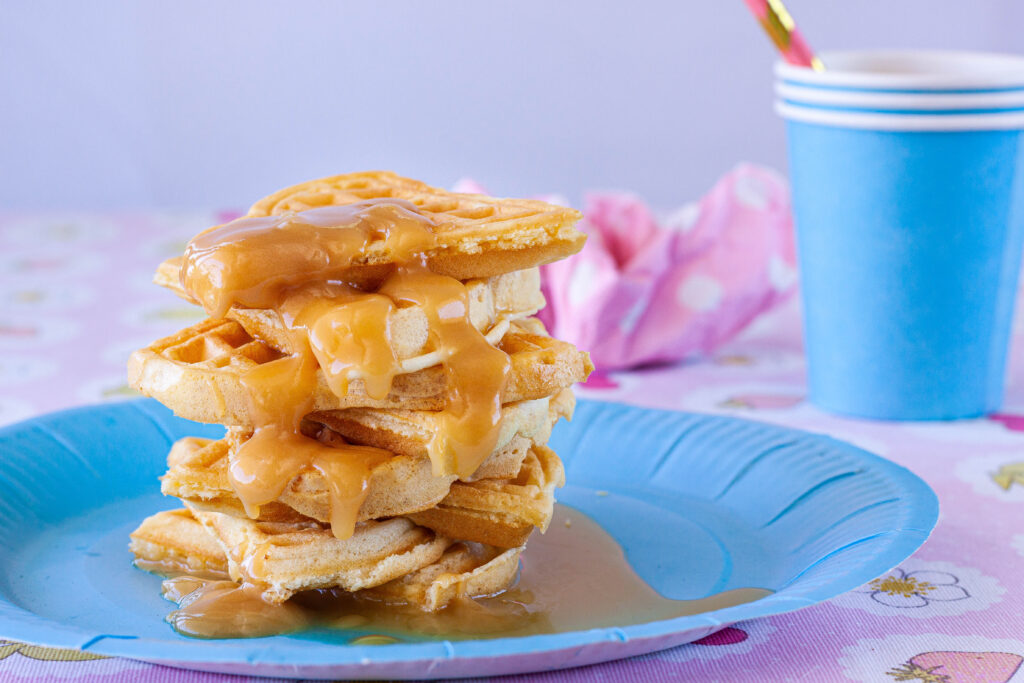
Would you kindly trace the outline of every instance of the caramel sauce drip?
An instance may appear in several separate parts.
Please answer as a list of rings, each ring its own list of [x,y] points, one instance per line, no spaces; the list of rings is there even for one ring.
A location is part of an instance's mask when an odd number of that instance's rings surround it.
[[[352,642],[364,642],[368,637],[385,642],[399,640],[494,638],[577,631],[606,627],[621,627],[696,614],[750,602],[770,595],[773,591],[755,588],[740,588],[693,600],[675,600],[661,596],[635,573],[617,542],[595,522],[581,512],[559,505],[547,534],[534,536],[528,553],[524,555],[518,584],[500,595],[482,598],[459,598],[438,613],[425,613],[416,607],[377,600],[365,592],[349,593],[338,590],[318,590],[299,594],[281,605],[264,604],[254,586],[181,578],[165,588],[165,596],[181,605],[168,619],[181,634],[202,637],[248,637],[287,633],[315,626],[345,630],[352,634]],[[233,616],[258,614],[259,620]]]
[[[257,545],[251,553],[243,553],[239,547],[232,548],[229,554],[234,565],[241,576],[242,582],[247,586],[254,586],[258,588],[261,594],[268,587],[266,583],[257,578],[265,575],[265,563],[268,552],[275,544],[272,540]]]
[[[498,439],[501,416],[501,396],[511,364],[508,354],[492,346],[470,321],[467,288],[458,280],[430,272],[425,266],[407,267],[400,268],[381,287],[380,292],[397,302],[421,306],[426,311],[437,348],[442,351],[443,365],[448,381],[449,392],[443,415],[444,428],[434,435],[429,450],[435,476],[441,476],[454,471],[461,479],[470,477],[493,450]]]
[[[368,482],[373,469],[393,457],[389,451],[371,447],[336,443],[329,446],[273,424],[256,429],[251,438],[232,452],[229,458],[229,480],[251,518],[259,517],[259,507],[278,499],[292,480],[306,469],[311,468],[320,472],[327,483],[332,533],[338,538],[350,538],[354,531],[358,512],[368,493]]]
[[[258,430],[264,426],[276,426],[296,431],[302,417],[312,410],[317,379],[316,375],[317,367],[316,359],[309,353],[298,353],[250,368],[241,375],[241,381],[250,399],[253,416]]]
[[[152,560],[137,558],[132,562],[134,566],[145,571],[170,578],[187,575],[193,579],[211,581],[216,580],[229,581],[230,577],[227,572],[216,569],[206,569],[198,570],[191,567],[185,562],[171,557],[166,557],[160,560]]]
[[[240,585],[230,581],[218,580],[207,580],[190,576],[183,576],[163,581],[164,597],[179,604],[179,608],[168,615],[166,620],[181,634],[199,638],[222,638],[231,633],[233,637],[262,637],[294,632],[308,627],[312,624],[308,612],[297,604],[274,605],[263,601],[260,597],[261,589],[251,584]]]
[[[394,303],[386,296],[361,291],[348,285],[333,283],[326,286],[312,286],[304,288],[287,297],[280,305],[283,320],[295,337],[293,344],[298,348],[308,347],[318,362],[332,392],[339,396],[347,395],[350,375],[356,373],[362,378],[367,395],[375,399],[384,399],[389,393],[394,376],[400,371],[400,362],[391,343],[389,320],[395,309]]]
[[[222,317],[233,306],[276,310],[287,328],[292,355],[246,370],[241,377],[250,397],[255,426],[254,435],[232,451],[228,476],[249,517],[259,517],[259,507],[277,499],[296,476],[309,468],[321,471],[329,487],[331,531],[339,538],[350,538],[374,468],[390,457],[386,451],[341,443],[330,447],[300,435],[301,418],[312,410],[320,368],[333,394],[346,396],[352,378],[360,379],[368,396],[384,400],[402,366],[394,347],[389,322],[399,305],[421,305],[428,319],[432,349],[440,353],[450,393],[442,417],[444,428],[431,440],[429,451],[435,475],[470,476],[497,445],[501,416],[501,395],[511,363],[508,355],[492,346],[470,320],[468,294],[464,283],[429,271],[424,254],[436,245],[433,222],[408,201],[383,199],[260,218],[243,218],[201,233],[188,244],[181,273],[182,286],[211,316]],[[375,293],[343,279],[357,266],[366,264],[372,250],[386,254],[393,266]]]
[[[316,360],[310,354],[296,354],[253,368],[245,373],[242,379],[248,390],[259,425],[251,436],[230,453],[228,475],[231,484],[250,518],[258,518],[260,507],[277,499],[296,476],[309,469],[318,469],[327,483],[332,534],[341,539],[349,538],[354,532],[358,512],[368,493],[368,485],[373,469],[393,456],[390,452],[380,449],[334,442],[330,447],[299,433],[300,420],[312,407],[313,390],[316,385]]]
[[[274,308],[288,290],[313,282],[341,281],[353,266],[363,265],[371,246],[383,244],[394,262],[405,262],[436,245],[433,222],[408,201],[394,199],[376,199],[344,205],[329,206],[265,217],[245,217],[200,233],[187,246],[180,277],[184,290],[201,304],[211,317],[222,318],[232,305],[254,308]]]

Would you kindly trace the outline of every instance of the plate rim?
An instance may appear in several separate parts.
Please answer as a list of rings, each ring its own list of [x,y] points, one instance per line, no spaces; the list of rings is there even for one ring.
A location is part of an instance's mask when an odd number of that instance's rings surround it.
[[[814,599],[787,598],[783,589],[764,599],[703,613],[620,627],[602,627],[588,630],[490,639],[404,643],[382,646],[331,644],[276,638],[204,641],[130,637],[104,634],[45,618],[10,601],[6,592],[0,591],[0,638],[48,647],[76,649],[98,655],[126,658],[185,668],[194,665],[294,666],[296,675],[311,667],[405,664],[421,661],[498,659],[526,655],[551,654],[592,645],[618,645],[650,639],[665,639],[706,628],[710,633],[737,622],[791,612],[819,604],[855,588],[891,569],[916,551],[928,539],[939,518],[939,499],[929,485],[910,469],[861,448],[823,434],[777,424],[726,415],[645,407],[587,397],[579,399],[579,405],[598,404],[607,409],[694,416],[712,422],[752,424],[784,434],[815,440],[830,448],[870,462],[902,486],[912,504],[905,526],[891,531],[888,544],[868,562],[822,587],[828,595]],[[136,399],[69,408],[40,415],[0,428],[0,441],[42,423],[58,423],[74,415],[134,409],[154,418],[147,406],[165,408],[152,399]]]

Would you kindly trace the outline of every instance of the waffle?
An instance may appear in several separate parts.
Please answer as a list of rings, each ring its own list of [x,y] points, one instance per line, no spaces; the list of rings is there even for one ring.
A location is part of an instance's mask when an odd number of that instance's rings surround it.
[[[344,615],[365,619],[356,606],[401,624],[462,619],[463,611],[489,608],[463,598],[494,595],[515,583],[520,554],[533,528],[547,529],[553,513],[554,489],[564,482],[563,464],[545,444],[558,417],[571,418],[575,405],[570,387],[593,371],[588,354],[549,336],[535,315],[545,304],[538,267],[580,251],[587,237],[575,228],[580,212],[542,202],[452,193],[384,171],[334,176],[290,187],[253,204],[245,220],[191,242],[185,257],[161,263],[154,280],[215,316],[132,353],[128,368],[129,384],[187,419],[227,426],[223,440],[184,438],[172,446],[161,490],[184,501],[186,509],[155,514],[130,535],[138,567],[164,573],[202,574],[221,579],[202,594],[187,588],[205,578],[180,582],[200,621],[209,616],[205,600],[263,598],[272,613],[297,612],[307,626],[347,601],[355,610]],[[212,628],[194,634],[253,635],[245,627],[226,632]],[[250,618],[228,608],[232,629]],[[299,628],[271,621],[259,633]],[[471,328],[460,316],[465,294]],[[442,619],[425,613],[449,607]],[[378,289],[384,296],[360,297]]]
[[[501,340],[511,321],[530,317],[545,306],[545,301],[540,289],[539,269],[530,269],[479,281],[473,281],[467,288],[469,321],[494,344]],[[397,357],[409,373],[438,363],[429,351],[430,340],[428,316],[420,306],[411,305],[395,309],[387,320],[388,337]],[[300,352],[280,313],[271,309],[253,309],[234,307],[227,312],[227,317],[238,321],[249,334],[286,353]]]
[[[424,214],[435,222],[436,247],[427,253],[430,270],[461,280],[490,277],[551,262],[579,252],[587,237],[572,226],[583,217],[577,210],[533,200],[492,198],[487,196],[453,193],[387,172],[376,171],[341,175],[307,182],[284,189],[253,204],[247,215],[251,217],[274,215],[379,198],[391,198],[411,201]],[[339,279],[357,280],[363,277],[379,277],[389,270],[394,257],[382,243],[370,245],[365,254],[353,261],[353,270],[374,272],[352,273]]]
[[[133,353],[128,364],[129,384],[142,393],[157,399],[181,417],[195,421],[246,427],[253,427],[249,398],[241,380],[242,375],[252,368],[286,357],[282,351],[251,336],[237,321],[208,319]],[[529,319],[515,322],[498,346],[510,354],[512,365],[502,398],[507,403],[542,398],[585,378],[592,369],[588,354],[577,351],[573,345],[548,337],[540,324]],[[361,380],[351,382],[347,396],[339,397],[331,391],[322,372],[318,370],[312,410],[333,410],[357,407],[415,410],[442,410],[448,386],[443,367],[435,366],[414,373],[395,376],[390,395],[379,401],[367,396]]]
[[[313,422],[327,427],[350,442],[385,449],[397,454],[418,457],[430,457],[429,443],[443,427],[443,414],[430,411],[411,411],[356,408],[344,410],[315,412],[306,416],[306,424]],[[566,398],[567,391],[563,390],[558,396],[504,405],[502,411],[502,419],[495,448],[500,451],[517,434],[536,443],[546,443],[554,424],[559,417],[572,417],[564,412],[574,406],[574,400]],[[456,463],[449,458],[433,463],[435,475],[442,476],[456,471]]]
[[[506,589],[516,578],[520,548],[505,550],[469,543],[457,543],[448,547],[437,561],[384,584],[357,593],[374,600],[411,605],[426,611],[438,611],[457,598],[492,595]],[[227,575],[228,567],[227,557],[215,537],[194,518],[188,508],[158,513],[146,519],[132,535],[131,550],[135,556],[137,565],[166,573],[202,573]]]
[[[246,517],[243,506],[231,487],[228,475],[228,464],[231,451],[249,437],[240,430],[230,430],[227,437],[218,441],[190,437],[179,441],[172,448],[168,458],[169,471],[162,477],[161,491],[166,495],[177,497],[195,508]],[[367,484],[367,495],[359,510],[356,521],[405,515],[432,507],[444,499],[456,477],[452,475],[433,477],[429,459],[406,456],[396,456],[374,469]],[[300,474],[291,482],[276,502],[260,506],[260,521],[273,522],[291,518],[293,510],[324,523],[330,520],[330,506],[326,482],[319,471],[312,469]],[[477,476],[491,478],[516,476],[531,445],[530,440],[517,435],[502,449],[491,455],[478,470]]]
[[[292,520],[269,523],[219,513],[192,509],[192,514],[214,537],[228,558],[228,571],[233,580],[250,582],[263,588],[262,598],[267,602],[280,603],[299,591],[337,587],[349,592],[377,586],[422,568],[438,560],[453,541],[402,518],[364,522],[358,525],[352,537],[342,540],[335,538],[327,526],[296,514]]]
[[[498,320],[515,320],[531,316],[545,306],[545,300],[541,290],[540,275],[537,267],[500,275],[483,280],[473,280],[466,283],[470,320],[477,329],[485,333],[493,329]],[[422,309],[417,306],[397,308],[388,319],[389,336],[399,360],[411,359],[423,353],[428,341],[428,320]],[[237,321],[250,335],[286,353],[298,351],[293,346],[293,339],[278,312],[271,309],[255,309],[232,306],[225,316]],[[185,292],[179,279],[182,257],[164,261],[159,267],[154,278],[155,283],[165,287],[192,303],[198,303]]]
[[[442,609],[456,599],[494,595],[510,587],[517,577],[521,548],[502,549],[474,543],[457,543],[447,549],[437,562],[380,586],[362,591],[365,596],[390,602],[417,606],[422,610],[432,612]]]
[[[145,519],[139,527],[130,534],[130,549],[136,558],[136,563],[140,568],[158,570],[162,573],[207,574],[228,574],[228,564],[224,551],[206,529],[195,518],[187,508],[160,512]]]
[[[553,514],[554,488],[564,485],[564,471],[561,461],[553,451],[545,446],[534,446],[526,457],[519,475],[510,479],[485,479],[470,483],[456,482],[452,484],[449,494],[435,507],[409,515],[410,519],[441,534],[504,548],[522,547],[534,528],[545,532]]]

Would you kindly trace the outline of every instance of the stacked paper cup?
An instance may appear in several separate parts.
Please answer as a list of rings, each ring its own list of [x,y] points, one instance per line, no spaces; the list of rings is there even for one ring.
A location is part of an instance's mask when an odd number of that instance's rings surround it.
[[[954,52],[874,51],[824,54],[825,72],[783,64],[776,67],[776,110],[786,121],[803,292],[810,398],[817,405],[836,412],[881,419],[947,419],[976,416],[997,410],[1002,399],[1005,362],[1024,232],[1024,57]]]

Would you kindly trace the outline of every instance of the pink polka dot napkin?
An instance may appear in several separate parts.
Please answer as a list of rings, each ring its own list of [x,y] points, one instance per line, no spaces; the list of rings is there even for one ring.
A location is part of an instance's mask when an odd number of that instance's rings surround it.
[[[693,354],[708,353],[734,336],[759,315],[782,301],[794,290],[796,275],[791,211],[787,184],[775,171],[743,163],[722,177],[706,196],[659,218],[636,194],[593,192],[584,197],[584,220],[579,227],[590,236],[582,253],[542,268],[548,306],[540,315],[553,335],[588,350],[598,370],[607,371],[653,363],[676,361]],[[481,192],[484,188],[470,181],[461,182],[458,191]]]

